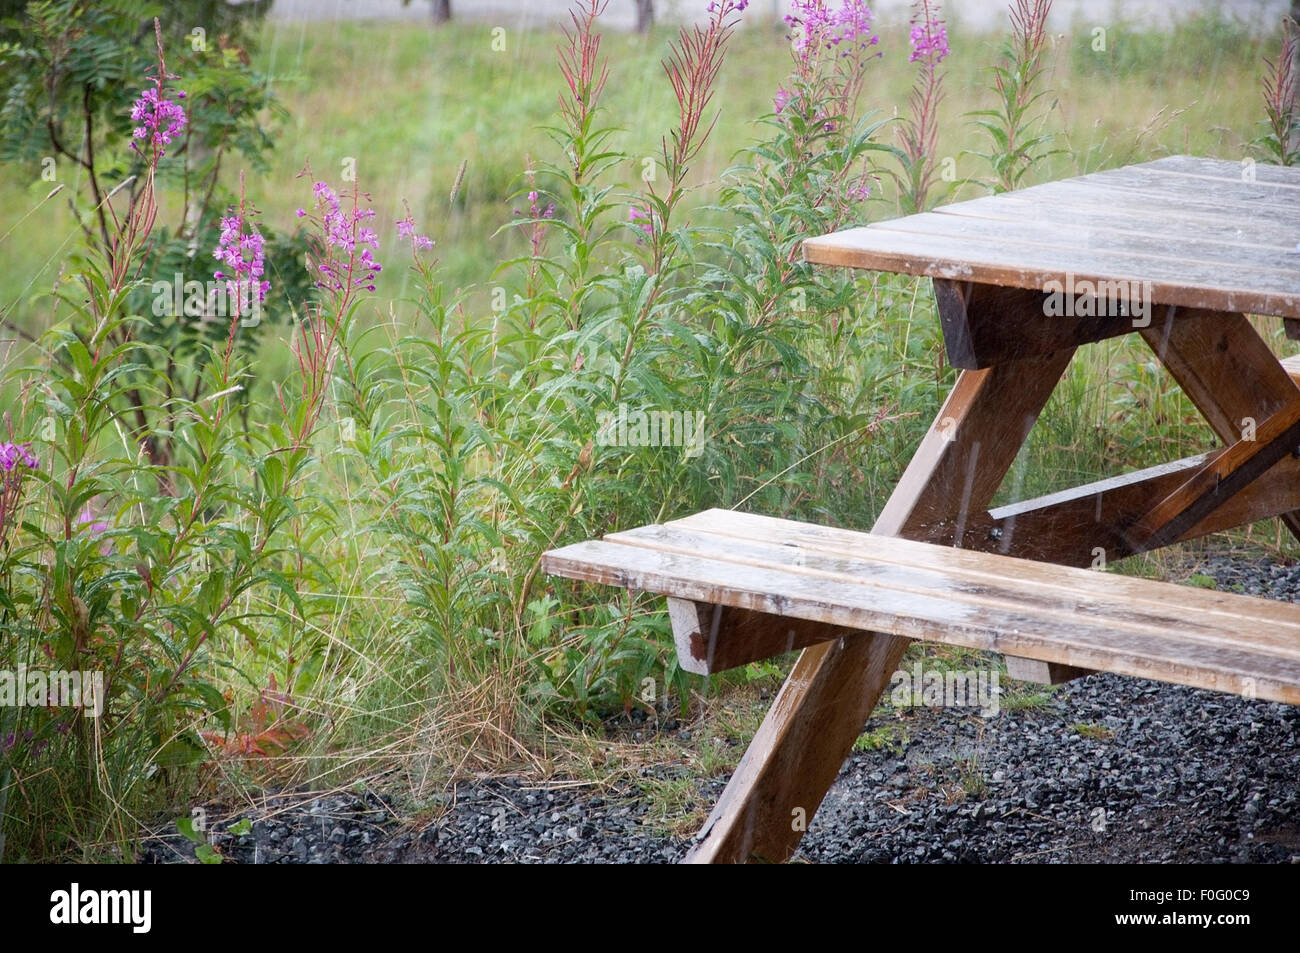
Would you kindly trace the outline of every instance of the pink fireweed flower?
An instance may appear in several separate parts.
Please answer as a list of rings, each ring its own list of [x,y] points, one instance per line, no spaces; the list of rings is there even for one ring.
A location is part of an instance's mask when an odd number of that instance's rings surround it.
[[[111,524],[106,520],[97,516],[88,502],[83,508],[78,516],[76,523],[78,529],[92,537],[98,537],[111,528]],[[112,542],[105,540],[99,544],[100,554],[105,556],[112,552]]]
[[[629,206],[629,221],[648,236],[653,236],[653,222],[650,210],[635,205]],[[637,242],[641,242],[640,237]]]
[[[950,53],[945,24],[931,8],[929,0],[919,0],[916,11],[911,20],[910,42],[912,51],[908,62],[933,59],[934,65],[940,62]]]
[[[554,213],[554,203],[549,203],[544,210],[539,207],[539,196],[538,191],[534,190],[529,192],[530,208],[530,213],[533,218],[551,218]]]
[[[333,291],[343,291],[351,287],[375,291],[375,279],[383,267],[374,257],[373,252],[379,249],[378,234],[371,227],[361,224],[376,217],[374,210],[358,206],[359,193],[351,193],[353,208],[344,211],[339,195],[325,181],[315,181],[313,188],[326,247],[336,249],[346,255],[346,261],[335,262],[328,258],[317,265],[322,277],[316,286]],[[300,218],[306,215],[305,210],[299,210]]]
[[[426,236],[417,234],[414,220],[408,205],[404,202],[406,217],[397,221],[396,225],[399,238],[412,242],[412,251],[431,250],[434,246],[434,241]]]
[[[834,9],[828,8],[827,0],[792,0],[791,13],[783,18],[791,28],[799,27],[798,34],[791,37],[796,58],[804,72],[810,71],[819,53],[825,51],[841,57],[849,57],[855,49],[861,50],[879,44],[879,38],[872,33],[871,13],[864,0],[844,0]]]
[[[529,204],[528,217],[532,219],[548,219],[553,217],[555,208],[554,203],[548,203],[544,209],[540,204],[540,196],[538,190],[531,190],[528,194]],[[516,208],[512,213],[517,217],[523,217],[524,213]]]
[[[165,147],[183,132],[188,119],[182,107],[175,101],[168,99],[160,77],[153,87],[146,88],[135,103],[130,114],[132,120],[139,124],[134,129],[131,147],[137,151],[141,151],[138,140],[147,140],[159,156],[165,154]],[[177,90],[175,94],[177,100],[185,98],[185,92]]]
[[[220,220],[221,232],[219,242],[213,253],[215,258],[230,268],[230,273],[219,270],[214,272],[214,278],[225,281],[226,294],[241,303],[251,303],[248,296],[256,292],[258,302],[264,302],[270,287],[269,282],[263,279],[264,269],[264,238],[252,223],[245,220],[240,214],[233,212]]]
[[[26,467],[30,469],[38,469],[39,461],[31,451],[29,443],[19,444],[7,442],[0,444],[0,469],[7,473],[18,467]]]
[[[434,246],[434,241],[426,236],[416,234],[414,221],[408,218],[397,222],[397,227],[399,238],[412,241],[413,250],[431,250]]]

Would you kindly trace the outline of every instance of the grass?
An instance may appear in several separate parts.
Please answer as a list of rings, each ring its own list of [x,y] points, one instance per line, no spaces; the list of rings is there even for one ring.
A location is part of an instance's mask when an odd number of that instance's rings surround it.
[[[1093,740],[1106,741],[1113,739],[1114,735],[1113,731],[1101,725],[1093,723],[1077,723],[1072,726],[1073,730],[1082,737]]]
[[[999,703],[1001,710],[1007,712],[1018,712],[1045,707],[1051,703],[1056,686],[1046,686],[1033,683],[1021,683],[1013,681],[1003,688]]]
[[[888,722],[880,726],[864,732],[854,741],[853,750],[857,752],[874,751],[885,751],[900,755],[910,740],[910,736],[906,724],[899,722]]]

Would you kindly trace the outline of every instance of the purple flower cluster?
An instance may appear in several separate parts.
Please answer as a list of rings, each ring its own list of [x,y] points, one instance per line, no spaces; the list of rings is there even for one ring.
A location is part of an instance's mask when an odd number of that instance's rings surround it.
[[[549,203],[544,210],[539,208],[539,196],[538,191],[534,190],[529,192],[528,196],[530,201],[530,215],[534,218],[551,218],[554,213],[554,203]]]
[[[10,732],[0,740],[0,751],[11,752],[16,749],[21,750],[23,745],[29,745],[27,752],[31,757],[40,757],[45,751],[50,749],[50,738],[35,739],[35,731],[28,729],[19,734],[15,732]],[[59,722],[54,726],[57,733],[61,735],[66,735],[71,727],[65,722]]]
[[[76,524],[80,531],[85,532],[92,537],[99,537],[113,527],[110,522],[97,515],[88,502],[79,513]],[[113,547],[112,543],[106,540],[99,545],[100,554],[106,556],[112,552]]]
[[[821,50],[829,51],[843,57],[849,57],[856,50],[862,50],[878,44],[879,38],[872,33],[871,13],[864,0],[844,0],[834,9],[828,8],[827,0],[792,0],[791,7],[792,12],[783,18],[791,28],[800,27],[798,35],[792,37],[796,57],[807,70]]]
[[[916,11],[911,21],[910,43],[913,50],[908,61],[931,60],[936,65],[950,53],[945,23],[931,10],[929,0],[918,0]]]
[[[168,98],[160,83],[145,89],[132,108],[131,119],[138,124],[133,132],[132,148],[141,152],[138,140],[148,140],[159,157],[165,154],[165,147],[184,130],[187,120],[184,110],[177,102]],[[176,100],[185,98],[185,92],[177,90]]]
[[[0,443],[0,466],[6,473],[12,471],[21,464],[31,469],[39,468],[39,460],[31,453],[30,444]]]
[[[396,225],[399,238],[412,241],[412,251],[431,250],[434,246],[434,241],[428,237],[416,233],[415,223],[408,207],[406,218],[397,221]]]
[[[227,295],[242,303],[246,300],[241,293],[255,291],[259,302],[264,302],[270,285],[264,278],[264,238],[252,224],[236,213],[220,219],[221,233],[218,246],[214,251],[214,257],[230,268],[229,274],[220,270],[213,273],[217,280],[225,280]]]
[[[4,737],[0,742],[0,750],[9,751],[15,748],[19,741],[28,742],[34,738],[34,731],[30,730],[25,730],[20,737],[16,733],[11,732]]]
[[[748,5],[749,0],[724,0],[721,4],[717,2],[711,2],[706,9],[709,14],[713,14],[719,12],[720,7],[723,14],[735,12],[738,13],[744,11]]]
[[[343,292],[350,287],[362,287],[370,291],[375,291],[374,280],[383,267],[374,257],[372,252],[379,249],[378,235],[374,230],[361,223],[374,218],[376,213],[371,209],[359,208],[354,194],[353,208],[346,212],[342,210],[339,196],[325,181],[317,181],[313,188],[327,245],[347,254],[349,260],[341,266],[327,261],[322,262],[317,266],[325,278],[317,286]],[[305,210],[300,209],[296,212],[300,218],[306,215]],[[356,254],[358,246],[363,246],[358,258]],[[345,273],[339,274],[340,266]]]
[[[643,231],[646,236],[653,237],[653,221],[651,212],[648,208],[644,209],[636,205],[629,206],[629,220],[632,225]],[[640,243],[644,240],[638,237],[637,242]]]
[[[532,190],[528,192],[529,206],[528,217],[535,220],[553,218],[555,207],[554,203],[548,203],[544,209],[540,204],[540,196],[538,190]],[[523,213],[518,209],[514,209],[513,214],[518,217],[522,217]]]

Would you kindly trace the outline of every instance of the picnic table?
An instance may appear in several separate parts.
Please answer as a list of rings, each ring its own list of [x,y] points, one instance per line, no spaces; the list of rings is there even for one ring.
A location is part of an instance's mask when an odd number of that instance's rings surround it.
[[[707,673],[799,648],[803,650],[687,859],[698,862],[788,859],[914,637],[1004,652],[1012,676],[1056,683],[1098,668],[1300,705],[1300,613],[1290,605],[1073,568],[1088,567],[1273,516],[1300,535],[1300,361],[1279,361],[1245,315],[1281,316],[1291,338],[1300,332],[1300,169],[1177,156],[984,198],[807,240],[802,249],[809,262],[931,277],[949,361],[962,372],[869,534],[719,510],[563,548],[543,559],[549,573],[666,594],[682,667]],[[1079,346],[1138,333],[1223,444],[1203,454],[991,509],[995,494]]]

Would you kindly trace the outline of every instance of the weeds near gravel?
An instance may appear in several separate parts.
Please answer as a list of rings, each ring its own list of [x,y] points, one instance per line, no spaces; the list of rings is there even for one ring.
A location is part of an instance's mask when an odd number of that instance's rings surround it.
[[[1039,685],[1032,683],[1021,683],[1008,680],[1002,691],[1000,706],[1003,712],[1012,713],[1032,710],[1048,706],[1052,703],[1054,694],[1059,686],[1051,685]]]
[[[878,727],[865,731],[854,741],[853,750],[858,752],[873,751],[883,751],[896,755],[901,755],[910,741],[910,733],[906,724],[899,722],[887,722]]]
[[[1094,723],[1077,723],[1071,726],[1072,730],[1082,737],[1092,740],[1107,741],[1114,739],[1114,732],[1102,725]]]

